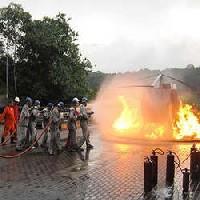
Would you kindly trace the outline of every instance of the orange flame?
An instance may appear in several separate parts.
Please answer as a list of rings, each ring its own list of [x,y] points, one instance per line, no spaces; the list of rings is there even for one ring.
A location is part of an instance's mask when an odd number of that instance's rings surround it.
[[[119,96],[118,98],[120,103],[122,106],[122,110],[119,117],[115,120],[112,126],[118,134],[119,133],[123,133],[125,137],[126,136],[132,135],[136,132],[139,136],[141,131],[146,134],[143,135],[148,139],[156,139],[162,136],[163,136],[165,130],[164,126],[156,123],[144,123],[142,119],[141,115],[139,111],[139,108],[129,105],[127,101],[124,96]]]
[[[119,100],[122,105],[122,111],[118,119],[117,118],[113,124],[113,128],[121,132],[133,129],[138,128],[140,124],[139,121],[136,116],[137,116],[137,110],[133,108],[130,107],[127,102],[124,96],[118,96]]]
[[[157,139],[163,136],[163,135],[165,131],[165,129],[163,125],[152,123],[146,125],[144,130],[147,134],[145,136],[146,138],[151,139]]]
[[[200,123],[198,117],[196,116],[192,110],[192,106],[187,104],[180,106],[180,108],[178,114],[178,120],[177,120],[173,129],[173,137],[174,135],[175,139],[179,140],[190,139],[188,140],[200,139]]]
[[[167,139],[167,131],[173,133],[169,135],[171,135],[171,139],[180,140],[189,140],[200,139],[200,122],[197,115],[193,111],[191,105],[186,104],[181,106],[177,114],[177,118],[173,126],[171,124],[170,131],[168,130],[165,124],[160,123],[148,122],[144,122],[140,112],[140,108],[128,104],[128,102],[124,96],[119,96],[119,101],[122,107],[122,110],[118,118],[114,121],[112,126],[114,130],[118,133],[117,135],[126,136],[133,136],[134,133],[136,137],[141,135],[148,139]]]

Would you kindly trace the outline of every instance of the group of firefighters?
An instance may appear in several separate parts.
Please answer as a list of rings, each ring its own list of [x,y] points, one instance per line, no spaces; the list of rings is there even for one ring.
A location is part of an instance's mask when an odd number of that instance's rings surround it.
[[[64,103],[60,102],[54,105],[52,103],[48,103],[47,107],[40,111],[40,101],[38,100],[33,101],[30,97],[27,97],[20,113],[19,105],[20,101],[19,97],[15,97],[14,101],[9,102],[0,116],[0,122],[4,121],[4,129],[2,134],[1,141],[2,145],[7,142],[6,138],[10,138],[11,144],[16,143],[16,151],[22,151],[30,147],[34,148],[38,147],[37,133],[36,128],[37,122],[41,115],[43,116],[43,121],[44,125],[43,136],[40,146],[43,148],[47,149],[50,155],[54,155],[62,150],[60,135],[61,112],[64,110]],[[85,97],[83,97],[80,104],[80,100],[76,97],[72,99],[72,106],[69,110],[68,118],[67,122],[68,132],[68,136],[67,141],[65,147],[68,151],[83,151],[85,150],[81,147],[85,142],[88,150],[94,146],[90,143],[88,125],[88,120],[90,116],[94,112],[87,112],[87,105],[88,99]],[[80,121],[80,128],[81,126],[84,141],[78,146],[76,139],[77,127],[77,121]],[[81,109],[76,109],[79,107]]]

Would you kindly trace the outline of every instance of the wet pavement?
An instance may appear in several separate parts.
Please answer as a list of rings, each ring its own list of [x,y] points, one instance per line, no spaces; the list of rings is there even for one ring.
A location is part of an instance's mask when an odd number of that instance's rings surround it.
[[[144,156],[150,155],[152,150],[158,147],[165,151],[172,150],[176,152],[179,156],[182,162],[190,153],[191,143],[186,143],[164,142],[160,143],[143,141],[133,141],[129,144],[122,144],[112,141],[106,141],[101,138],[101,135],[93,125],[91,128],[91,140],[95,147],[93,150],[78,153],[74,152],[72,153],[65,151],[58,155],[54,156],[50,156],[40,148],[34,150],[19,158],[9,159],[0,158],[0,200],[87,200],[91,199],[112,200],[125,200],[144,199],[143,190],[143,174]],[[171,188],[166,188],[165,182],[166,166],[166,155],[163,156],[159,155],[159,166],[158,185],[152,197],[146,197],[146,199],[200,199],[199,193],[195,191],[196,197],[191,191],[189,197],[183,198],[182,193],[182,174],[178,168],[176,171],[174,186]],[[11,154],[15,153],[15,146],[8,145],[0,148],[0,154]],[[189,159],[180,165],[182,168],[189,167]],[[67,132],[62,132],[62,139],[67,136]]]

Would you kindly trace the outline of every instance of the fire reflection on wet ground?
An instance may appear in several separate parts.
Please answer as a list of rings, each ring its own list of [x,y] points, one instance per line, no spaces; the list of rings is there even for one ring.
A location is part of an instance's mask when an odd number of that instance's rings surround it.
[[[126,144],[118,141],[104,139],[102,134],[97,130],[95,126],[90,127],[91,135],[91,140],[95,147],[93,150],[79,153],[70,153],[66,152],[54,157],[50,157],[38,149],[18,159],[6,160],[0,160],[0,199],[10,200],[11,199],[32,200],[36,198],[40,200],[58,199],[62,200],[67,199],[73,200],[90,199],[97,199],[101,200],[107,199],[122,200],[143,199],[143,183],[144,157],[151,154],[152,149],[161,148],[165,153],[169,150],[175,151],[182,162],[190,153],[190,149],[193,143],[165,142],[129,139]],[[179,169],[176,169],[175,179],[173,188],[167,188],[165,184],[166,164],[166,155],[159,155],[158,180],[158,185],[155,194],[154,199],[182,199],[182,175]],[[0,150],[3,153],[11,151],[14,148],[9,146]],[[180,165],[183,169],[185,167],[189,168],[189,159]],[[66,136],[66,133],[61,134]]]

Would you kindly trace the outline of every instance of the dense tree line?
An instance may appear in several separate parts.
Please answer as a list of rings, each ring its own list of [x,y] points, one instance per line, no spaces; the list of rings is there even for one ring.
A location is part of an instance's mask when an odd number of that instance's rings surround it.
[[[78,33],[71,28],[69,24],[70,18],[66,18],[65,14],[59,13],[55,18],[45,17],[41,20],[33,20],[31,14],[27,12],[18,4],[11,3],[6,7],[0,9],[0,73],[0,92],[5,94],[5,86],[6,80],[5,78],[7,58],[8,58],[9,68],[9,90],[10,96],[25,96],[29,95],[34,98],[53,99],[67,99],[73,96],[77,96],[89,95],[88,80],[87,82],[88,73],[91,69],[92,65],[88,59],[82,57],[77,40],[78,40]]]
[[[93,99],[95,97],[97,93],[100,88],[101,84],[105,81],[104,80],[112,79],[116,74],[117,73],[105,73],[98,71],[96,72],[89,72],[88,77],[88,83],[90,91],[90,95]]]
[[[163,82],[166,83],[172,83],[176,84],[178,92],[180,95],[183,101],[190,103],[196,103],[200,104],[200,68],[198,67],[191,67],[191,65],[188,66],[184,68],[170,68],[162,70],[163,71],[157,70],[152,70],[145,68],[138,71],[134,72],[119,73],[113,74],[98,72],[90,72],[88,78],[90,87],[94,93],[94,96],[99,89],[104,80],[109,78],[110,79],[114,77],[115,75],[119,76],[124,75],[122,76],[127,75],[130,77],[132,77],[135,82],[136,85],[151,85],[159,74],[162,73],[165,75],[170,76],[174,78],[184,82],[185,84],[186,85],[182,84],[181,83],[166,77],[163,78]],[[185,86],[188,85],[189,87]]]

